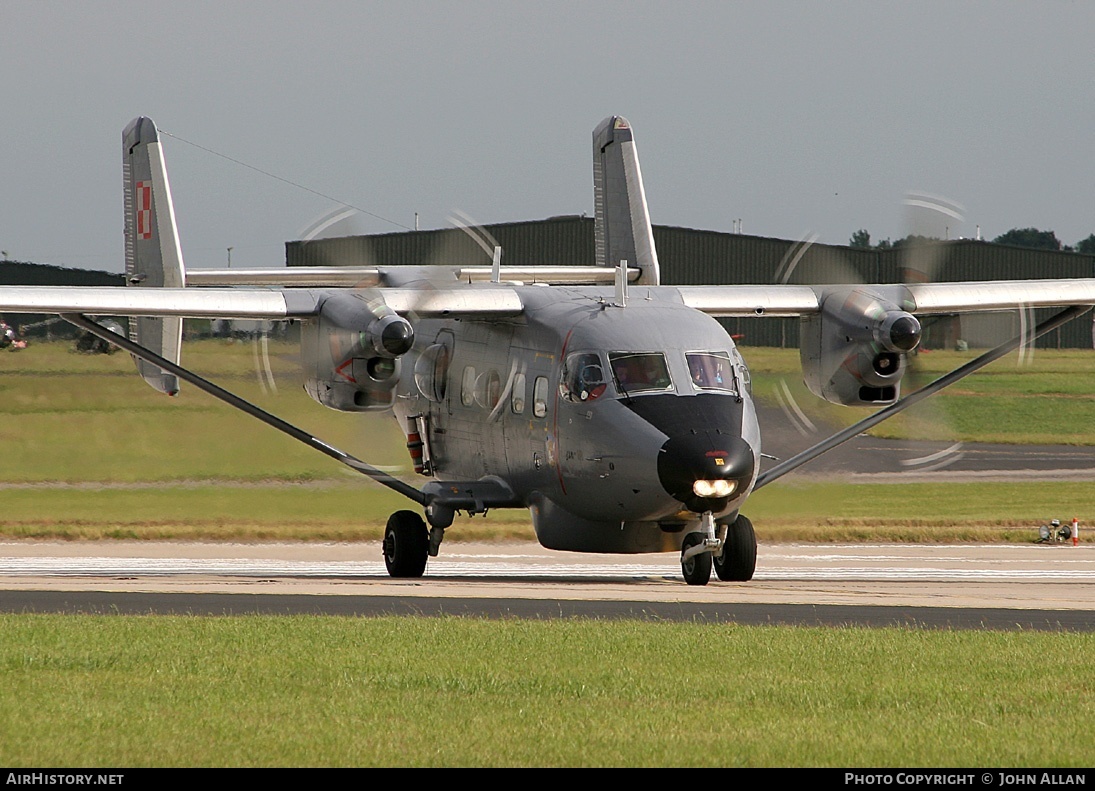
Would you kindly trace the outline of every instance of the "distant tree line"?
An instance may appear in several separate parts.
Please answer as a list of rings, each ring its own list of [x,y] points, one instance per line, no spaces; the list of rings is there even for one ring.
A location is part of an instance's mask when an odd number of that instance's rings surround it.
[[[994,243],[1036,249],[1095,254],[1095,232],[1079,242],[1074,246],[1065,245],[1057,238],[1054,231],[1044,231],[1033,228],[1014,228],[990,240]],[[912,235],[893,241],[886,239],[872,245],[869,232],[863,228],[852,234],[849,244],[853,248],[886,250],[899,248],[906,245],[940,240],[916,235]]]

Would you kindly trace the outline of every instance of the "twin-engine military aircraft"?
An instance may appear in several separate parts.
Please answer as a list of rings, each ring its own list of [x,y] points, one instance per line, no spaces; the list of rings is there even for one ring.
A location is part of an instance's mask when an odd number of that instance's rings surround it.
[[[757,552],[754,528],[741,511],[751,493],[816,456],[1017,347],[1025,339],[1015,338],[925,388],[901,399],[899,384],[922,334],[918,316],[1050,306],[1065,308],[1033,332],[1041,335],[1095,305],[1095,279],[845,286],[754,285],[660,286],[658,260],[631,126],[624,117],[606,118],[593,132],[596,266],[501,267],[497,250],[493,267],[333,267],[185,271],[162,149],[153,121],[137,117],[123,132],[126,287],[0,287],[0,312],[55,313],[130,352],[148,385],[173,396],[185,380],[406,496],[422,510],[399,510],[388,519],[382,547],[387,569],[393,577],[421,577],[458,511],[479,515],[496,508],[528,508],[539,543],[551,549],[600,553],[680,552],[683,576],[690,585],[708,584],[712,567],[721,581],[748,581],[754,574]],[[406,433],[415,471],[428,479],[420,488],[374,468],[203,379],[180,365],[182,318],[300,320],[304,386],[314,401],[339,411],[391,411]],[[883,407],[865,420],[762,473],[761,438],[746,361],[714,316],[799,316],[802,321],[801,363],[805,382],[813,393],[836,404]],[[87,316],[129,316],[128,338],[114,333]]]

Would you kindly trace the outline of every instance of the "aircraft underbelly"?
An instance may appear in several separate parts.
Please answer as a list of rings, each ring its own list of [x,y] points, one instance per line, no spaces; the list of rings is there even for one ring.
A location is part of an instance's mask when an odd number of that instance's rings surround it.
[[[679,550],[684,533],[664,531],[655,521],[601,521],[573,514],[549,498],[536,496],[533,500],[530,510],[538,541],[545,548],[563,551],[630,554],[639,553],[670,552]]]

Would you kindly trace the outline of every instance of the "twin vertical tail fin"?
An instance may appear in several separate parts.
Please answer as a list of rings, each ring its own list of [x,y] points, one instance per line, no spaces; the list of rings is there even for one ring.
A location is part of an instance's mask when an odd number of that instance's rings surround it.
[[[123,176],[124,182],[126,285],[139,288],[184,288],[185,272],[164,156],[156,127],[150,118],[137,117],[123,131]],[[660,279],[659,264],[633,135],[629,122],[621,116],[609,116],[593,132],[596,257],[597,265],[615,267],[622,261],[641,270],[637,285],[659,285]],[[177,365],[181,358],[182,318],[171,317],[133,317],[129,319],[129,338]],[[178,377],[135,357],[139,373],[155,390],[172,395],[179,393]]]
[[[640,268],[641,274],[636,283],[640,285],[658,285],[660,281],[659,266],[637,153],[630,124],[622,116],[611,116],[602,121],[593,132],[596,262],[600,266],[617,267],[623,259],[628,266]]]
[[[141,288],[182,288],[185,284],[185,272],[164,157],[155,124],[147,117],[138,117],[128,124],[123,133],[123,169],[125,224],[125,270],[127,286]],[[130,317],[129,322],[129,338],[177,365],[180,361],[183,318],[173,317],[160,318]],[[178,378],[145,361],[134,358],[139,372],[148,384],[158,391],[171,395],[179,393]]]

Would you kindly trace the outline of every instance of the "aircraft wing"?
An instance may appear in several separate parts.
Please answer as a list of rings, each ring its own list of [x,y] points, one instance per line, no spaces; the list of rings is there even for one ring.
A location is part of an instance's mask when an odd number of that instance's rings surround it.
[[[266,289],[146,288],[104,287],[0,286],[0,313],[90,314],[94,315],[250,319],[280,319],[303,318],[319,314],[325,299],[332,294],[346,292],[306,289],[270,290]],[[424,316],[465,315],[485,316],[516,315],[522,313],[523,305],[514,289],[501,287],[485,289],[456,288],[433,290],[407,288],[371,289],[358,292],[364,299],[378,298],[397,313],[413,313]]]
[[[856,288],[869,292],[900,292],[907,298],[909,312],[920,315],[999,311],[1023,308],[1095,304],[1095,279],[1058,279],[1052,280],[985,281],[899,285],[889,284],[846,286],[755,285],[672,286],[686,306],[718,317],[750,316],[789,317],[815,314],[829,290]],[[0,313],[83,313],[95,315],[289,320],[317,315],[326,297],[344,289],[284,288],[155,288],[44,286],[0,286]],[[377,298],[397,313],[424,316],[510,316],[522,314],[524,307],[517,289],[508,286],[480,287],[456,286],[441,288],[368,288],[354,292],[368,299]]]
[[[807,286],[787,285],[724,285],[720,286],[680,286],[676,287],[685,305],[713,316],[756,316],[783,317],[804,315],[817,312],[820,307],[820,298],[813,288]]]
[[[284,292],[260,290],[167,288],[145,289],[118,287],[13,286],[2,286],[0,290],[0,313],[42,313],[65,314],[80,313],[117,316],[175,316],[199,318],[282,319],[312,315],[317,311],[317,302],[313,294],[305,291]]]
[[[912,312],[922,314],[956,313],[1015,309],[1020,308],[1083,305],[1095,305],[1095,278],[1079,279],[1054,279],[1038,280],[961,282],[912,284],[907,286],[916,306]]]
[[[1095,305],[1095,278],[1004,281],[944,282],[921,284],[874,284],[830,286],[762,285],[678,286],[677,290],[686,305],[714,316],[733,317],[756,316],[782,317],[810,315],[818,312],[827,294],[833,292],[845,293],[850,289],[858,289],[868,293],[884,294],[903,305],[911,313],[919,315],[1001,311],[1027,308],[1082,305]]]

